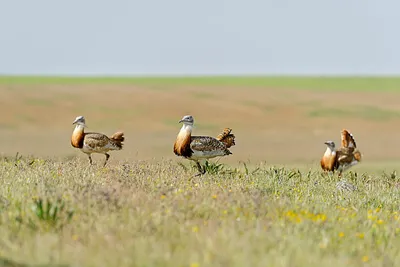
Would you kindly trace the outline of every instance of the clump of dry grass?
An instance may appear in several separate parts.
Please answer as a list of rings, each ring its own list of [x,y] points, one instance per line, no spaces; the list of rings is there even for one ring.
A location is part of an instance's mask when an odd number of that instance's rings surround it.
[[[395,266],[400,264],[399,254],[400,246],[399,181],[396,174],[377,176],[349,172],[344,175],[346,185],[351,184],[355,190],[346,190],[349,186],[338,187],[339,177],[326,175],[314,170],[306,172],[260,165],[252,169],[246,166],[233,169],[223,165],[208,164],[208,168],[215,171],[202,177],[190,178],[197,172],[190,167],[183,168],[174,161],[145,161],[123,162],[105,167],[86,165],[86,161],[71,159],[56,161],[50,159],[22,158],[0,158],[0,233],[0,259],[31,265],[40,264],[74,266],[279,266],[360,266],[366,263],[376,266],[385,263]]]

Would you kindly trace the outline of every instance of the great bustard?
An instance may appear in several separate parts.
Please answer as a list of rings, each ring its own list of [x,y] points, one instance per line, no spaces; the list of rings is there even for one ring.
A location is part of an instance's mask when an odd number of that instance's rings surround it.
[[[341,133],[341,147],[336,150],[334,141],[326,141],[327,148],[322,158],[320,163],[323,170],[333,172],[337,170],[340,176],[343,171],[344,171],[355,165],[361,161],[361,153],[357,148],[355,140],[352,134],[345,129],[343,129]]]
[[[97,153],[104,154],[106,157],[104,164],[105,166],[110,156],[107,152],[111,150],[121,150],[123,146],[124,136],[123,132],[117,132],[110,137],[100,133],[85,133],[83,128],[87,127],[85,123],[85,118],[82,116],[78,116],[73,123],[73,125],[76,125],[74,130],[72,134],[71,141],[72,146],[79,149],[84,153],[88,155],[90,164],[92,164],[91,153]]]
[[[225,128],[223,132],[216,138],[208,136],[193,136],[191,135],[194,123],[194,118],[190,115],[185,115],[178,123],[184,123],[180,131],[177,136],[176,140],[174,144],[174,153],[179,156],[195,161],[200,175],[206,172],[205,168],[202,168],[199,161],[203,159],[207,159],[217,157],[233,154],[227,149],[236,144],[235,143],[235,136],[231,133],[231,129]]]

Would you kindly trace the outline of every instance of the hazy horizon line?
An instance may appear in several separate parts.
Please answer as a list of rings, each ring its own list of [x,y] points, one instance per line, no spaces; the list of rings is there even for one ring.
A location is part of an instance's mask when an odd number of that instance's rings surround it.
[[[221,77],[268,77],[338,77],[388,77],[386,78],[395,77],[400,77],[400,73],[356,73],[352,74],[346,73],[322,73],[320,74],[316,73],[304,74],[300,73],[282,74],[260,73],[256,73],[252,74],[248,73],[228,73],[224,74],[206,73],[138,73],[133,74],[131,73],[114,74],[100,73],[82,73],[60,74],[14,74],[0,73],[0,78],[13,77],[22,77],[33,78],[37,77],[48,78],[118,78],[182,78]]]

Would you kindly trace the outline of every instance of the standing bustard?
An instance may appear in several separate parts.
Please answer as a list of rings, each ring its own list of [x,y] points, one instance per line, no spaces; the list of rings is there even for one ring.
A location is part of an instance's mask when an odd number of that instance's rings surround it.
[[[336,150],[334,141],[326,141],[327,148],[322,158],[320,163],[323,170],[333,172],[337,170],[340,176],[343,171],[344,171],[357,164],[361,161],[361,152],[357,149],[355,140],[352,134],[345,129],[343,129],[341,133],[341,147],[337,150]]]
[[[231,133],[231,129],[225,128],[223,132],[216,138],[208,136],[193,136],[191,135],[194,123],[194,118],[190,115],[185,115],[178,123],[184,123],[180,131],[177,136],[176,140],[174,144],[174,152],[177,156],[181,156],[190,160],[195,161],[200,175],[204,174],[206,172],[205,168],[202,168],[199,161],[203,159],[207,159],[216,157],[229,155],[233,154],[227,149],[236,144],[235,143],[235,136]]]
[[[78,148],[84,153],[88,155],[90,164],[92,164],[91,154],[94,153],[104,154],[106,157],[104,164],[105,166],[110,156],[107,152],[111,150],[121,150],[123,146],[124,136],[123,132],[117,132],[110,137],[100,133],[85,133],[83,128],[87,127],[85,123],[85,118],[82,116],[78,116],[73,123],[76,125],[71,138],[71,143],[73,147]]]

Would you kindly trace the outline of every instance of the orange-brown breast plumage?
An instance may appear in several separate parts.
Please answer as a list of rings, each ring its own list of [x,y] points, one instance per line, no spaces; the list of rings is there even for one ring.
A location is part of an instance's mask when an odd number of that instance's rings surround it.
[[[321,160],[320,163],[321,164],[321,168],[326,171],[334,171],[336,168],[336,161],[337,157],[336,154],[333,154],[329,155],[324,155]]]
[[[176,140],[174,144],[174,153],[179,156],[188,157],[190,157],[191,156],[193,152],[190,147],[191,139],[191,133],[188,131],[184,131],[179,133]]]
[[[81,130],[74,130],[71,139],[71,145],[76,148],[81,148],[83,147],[84,139],[85,133],[84,135],[83,129]]]

